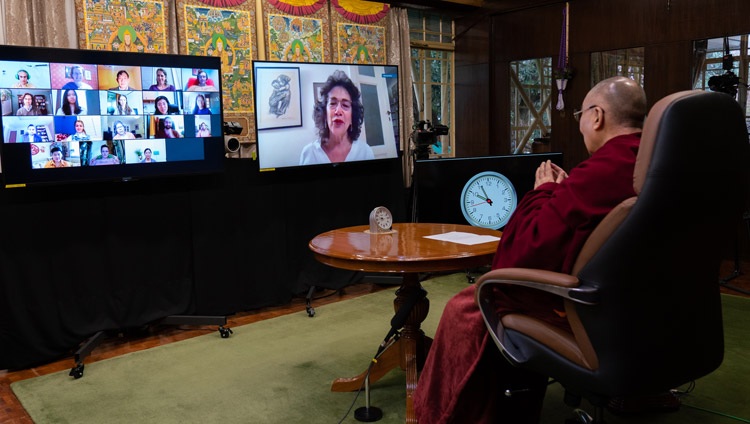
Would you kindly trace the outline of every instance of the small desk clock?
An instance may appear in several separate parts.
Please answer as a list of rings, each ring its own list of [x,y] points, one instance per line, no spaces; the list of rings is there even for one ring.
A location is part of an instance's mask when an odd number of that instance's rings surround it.
[[[369,218],[369,233],[391,233],[392,231],[393,218],[391,213],[385,206],[378,206],[371,211]]]
[[[517,206],[517,195],[514,187],[508,178],[499,173],[491,171],[485,171],[476,174],[469,179],[462,190],[460,201],[463,215],[470,225],[485,228],[498,229],[506,225]]]

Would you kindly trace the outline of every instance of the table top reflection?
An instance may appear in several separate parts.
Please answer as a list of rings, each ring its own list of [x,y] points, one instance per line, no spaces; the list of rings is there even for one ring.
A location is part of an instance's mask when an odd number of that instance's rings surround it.
[[[406,272],[429,272],[453,270],[486,265],[491,261],[497,247],[498,241],[494,241],[472,245],[430,239],[424,237],[452,232],[459,232],[500,237],[501,231],[457,224],[421,223],[398,223],[393,225],[393,231],[389,233],[371,234],[367,225],[337,229],[320,234],[310,241],[309,247],[320,262],[339,268],[361,271],[401,273]]]

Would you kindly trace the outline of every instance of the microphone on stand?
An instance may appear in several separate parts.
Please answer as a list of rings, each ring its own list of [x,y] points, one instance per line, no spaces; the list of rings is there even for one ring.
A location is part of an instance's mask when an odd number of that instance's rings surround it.
[[[426,296],[426,291],[421,288],[410,295],[401,305],[391,320],[391,327],[383,341],[379,346],[377,352],[373,358],[366,374],[364,383],[365,391],[365,406],[355,410],[355,419],[361,422],[374,422],[380,420],[383,414],[381,409],[370,405],[369,375],[373,365],[388,346],[397,340],[400,336],[399,330],[403,327],[412,310],[418,301]]]
[[[369,374],[369,368],[368,372],[365,377],[365,406],[360,408],[356,409],[354,415],[356,420],[362,422],[374,422],[380,420],[384,414],[380,408],[370,406]]]
[[[378,357],[386,347],[390,339],[393,338],[404,325],[412,310],[418,301],[425,297],[427,293],[424,289],[421,288],[410,295],[399,308],[390,321],[391,327],[383,341],[380,345],[375,356]]]

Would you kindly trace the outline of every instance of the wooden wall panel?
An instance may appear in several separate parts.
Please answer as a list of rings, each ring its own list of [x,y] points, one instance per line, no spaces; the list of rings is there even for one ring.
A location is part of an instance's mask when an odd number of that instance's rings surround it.
[[[646,70],[645,75],[645,89],[650,105],[668,95],[678,91],[690,89],[692,84],[691,77],[693,46],[693,42],[688,40],[648,46],[645,51]]]
[[[489,147],[488,138],[491,107],[490,102],[490,97],[486,94],[490,85],[489,60],[490,54],[489,44],[490,40],[489,19],[485,18],[479,21],[464,22],[467,26],[456,23],[456,34],[461,34],[456,40],[454,81],[455,85],[455,103],[456,119],[453,123],[456,140],[460,140],[456,145],[456,157],[468,157],[485,156],[489,154]],[[477,96],[470,94],[483,91],[484,94]]]
[[[552,110],[552,150],[564,152],[566,168],[570,168],[588,156],[575,122],[571,117],[572,109],[579,106],[589,88],[590,52],[644,46],[645,50],[645,88],[650,104],[673,92],[690,88],[690,73],[693,40],[750,33],[750,0],[572,0],[570,4],[569,51],[570,61],[576,73],[565,94],[566,109],[565,114]],[[456,43],[456,119],[457,157],[508,153],[509,115],[509,80],[508,71],[509,61],[548,56],[557,64],[564,1],[554,4],[490,16],[489,41],[485,43],[470,37]],[[457,30],[475,23],[468,18],[463,22],[458,19]],[[475,50],[486,45],[490,49],[486,57]],[[473,104],[489,106],[487,113],[483,113]],[[472,28],[474,37],[481,37],[482,30]],[[484,75],[489,75],[489,83],[485,84]],[[485,148],[476,144],[486,142]]]

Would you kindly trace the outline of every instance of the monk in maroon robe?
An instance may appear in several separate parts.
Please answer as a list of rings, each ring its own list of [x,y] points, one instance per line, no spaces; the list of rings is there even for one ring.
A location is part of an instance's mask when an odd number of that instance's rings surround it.
[[[645,93],[637,83],[622,76],[602,81],[590,90],[583,102],[581,111],[574,114],[591,157],[578,165],[569,174],[547,160],[537,168],[534,189],[525,195],[505,228],[493,262],[493,268],[524,267],[570,273],[577,256],[586,239],[608,212],[625,199],[634,196],[633,177],[641,130],[647,109]],[[535,423],[539,420],[548,377],[514,367],[504,359],[490,337],[475,301],[475,285],[460,292],[449,301],[444,311],[414,395],[414,407],[420,424],[443,423]],[[523,312],[569,331],[562,301],[553,295],[519,287],[502,289],[497,313]],[[505,389],[528,389],[509,397],[504,394]]]

